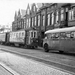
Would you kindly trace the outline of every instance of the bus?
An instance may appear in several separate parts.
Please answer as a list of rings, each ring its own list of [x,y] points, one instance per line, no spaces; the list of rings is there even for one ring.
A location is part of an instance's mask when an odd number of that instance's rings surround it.
[[[67,52],[75,52],[75,27],[69,27],[67,28],[59,28],[46,31],[45,34],[46,35],[44,39],[43,40],[43,45],[45,52],[49,52],[51,50],[56,50],[60,52],[60,53]]]

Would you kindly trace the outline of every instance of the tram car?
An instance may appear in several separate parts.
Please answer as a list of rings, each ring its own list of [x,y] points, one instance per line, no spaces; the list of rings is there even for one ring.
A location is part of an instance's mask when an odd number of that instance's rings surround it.
[[[2,33],[0,33],[0,44],[5,44],[6,40],[6,33],[4,32]]]
[[[9,45],[9,36],[10,38],[9,32],[4,32],[0,33],[0,44],[5,45]]]
[[[56,50],[60,52],[60,53],[67,52],[75,52],[75,27],[69,27],[67,28],[60,28],[62,29],[59,28],[51,30],[46,31],[45,34],[46,36],[43,40],[43,45],[45,52],[49,52],[49,50]]]
[[[21,29],[23,30],[13,31],[8,34],[10,35],[9,40],[10,45],[19,46],[19,47],[32,48],[36,48],[37,46],[37,42],[33,40],[37,38],[37,31],[35,30],[31,30],[25,31],[27,30]]]

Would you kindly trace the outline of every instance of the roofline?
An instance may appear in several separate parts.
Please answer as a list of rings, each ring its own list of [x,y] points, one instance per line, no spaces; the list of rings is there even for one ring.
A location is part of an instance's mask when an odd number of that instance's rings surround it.
[[[46,31],[45,34],[53,33],[57,33],[64,32],[75,31],[75,27],[69,27],[67,28],[60,28],[62,29],[59,28]]]

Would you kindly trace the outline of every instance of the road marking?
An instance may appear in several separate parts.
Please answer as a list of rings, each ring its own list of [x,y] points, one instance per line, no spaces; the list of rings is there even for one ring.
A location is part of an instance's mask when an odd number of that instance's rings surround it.
[[[3,63],[1,62],[0,61],[0,65],[9,72],[13,75],[20,75],[20,74],[13,70],[9,67]]]

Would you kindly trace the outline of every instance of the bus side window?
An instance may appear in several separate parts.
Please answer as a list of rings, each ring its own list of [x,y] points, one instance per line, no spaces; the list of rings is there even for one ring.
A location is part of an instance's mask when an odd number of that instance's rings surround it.
[[[66,33],[66,38],[70,38],[70,33]]]
[[[74,32],[71,32],[70,34],[70,38],[74,38]]]
[[[55,38],[59,39],[59,33],[56,33],[55,36]]]
[[[63,32],[61,33],[60,34],[60,39],[65,39],[66,38],[66,34],[67,33]]]
[[[54,38],[54,34],[51,34],[51,38],[53,39]]]

